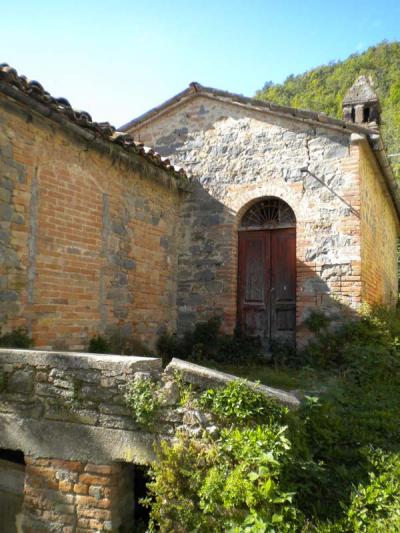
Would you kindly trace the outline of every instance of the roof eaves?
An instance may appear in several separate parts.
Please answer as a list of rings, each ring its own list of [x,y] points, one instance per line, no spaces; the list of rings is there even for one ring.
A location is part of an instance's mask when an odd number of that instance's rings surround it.
[[[66,128],[88,141],[95,143],[99,146],[104,144],[118,148],[120,157],[126,162],[134,155],[141,157],[153,166],[165,171],[173,178],[178,189],[185,189],[189,182],[183,169],[178,169],[173,166],[168,158],[163,158],[153,150],[135,142],[132,137],[124,132],[117,131],[112,125],[107,122],[100,123],[93,121],[89,113],[73,109],[67,99],[53,97],[36,81],[30,81],[24,76],[18,75],[17,71],[6,64],[0,64],[0,91],[15,100],[28,106],[47,118],[51,118]]]
[[[120,128],[123,131],[134,129],[158,117],[188,99],[197,96],[201,96],[242,106],[251,109],[263,112],[268,112],[272,114],[307,122],[342,131],[347,131],[350,135],[352,132],[369,135],[371,131],[369,128],[357,125],[338,119],[329,116],[324,113],[284,106],[268,101],[247,97],[242,95],[209,87],[205,87],[197,82],[193,82],[185,90],[140,116],[132,120]]]
[[[168,109],[181,101],[192,95],[197,91],[192,87],[193,83],[189,87],[157,106],[156,106],[138,117],[119,127],[119,130],[123,132],[128,130],[137,125],[147,121],[152,118],[158,116],[164,109]]]
[[[310,123],[350,134],[357,134],[367,138],[374,152],[387,184],[400,219],[400,189],[384,147],[379,131],[328,116],[324,113],[278,105],[271,102],[248,97],[233,93],[203,86],[196,82],[192,82],[187,89],[125,125],[122,129],[137,127],[167,111],[184,100],[196,96],[202,96],[232,103],[260,111],[264,111],[269,113]]]

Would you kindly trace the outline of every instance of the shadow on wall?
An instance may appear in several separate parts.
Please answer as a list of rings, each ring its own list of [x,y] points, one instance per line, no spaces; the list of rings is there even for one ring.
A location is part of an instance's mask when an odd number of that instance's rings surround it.
[[[181,244],[178,257],[178,288],[177,292],[178,330],[179,335],[192,329],[195,323],[217,315],[223,318],[223,330],[227,333],[232,333],[236,325],[237,315],[238,238],[238,224],[246,209],[239,210],[239,216],[208,192],[201,183],[194,181],[193,192],[186,202],[182,209],[181,235],[179,240]],[[304,262],[296,258],[296,327],[298,344],[302,346],[310,334],[303,322],[313,310],[318,310],[326,314],[334,324],[357,315],[356,310],[360,302],[360,280],[357,281],[350,261],[329,263],[329,245],[334,246],[334,239],[325,243],[317,263],[315,250],[309,250],[310,261]],[[246,206],[247,207],[262,199],[257,197]],[[320,264],[323,257],[327,258],[326,264]]]

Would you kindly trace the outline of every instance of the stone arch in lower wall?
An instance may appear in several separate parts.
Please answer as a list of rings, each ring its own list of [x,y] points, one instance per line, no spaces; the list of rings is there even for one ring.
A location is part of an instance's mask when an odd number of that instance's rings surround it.
[[[4,449],[0,449],[0,519],[1,529],[7,533],[16,533],[21,531],[22,509],[24,498],[25,462],[23,453],[19,451]]]

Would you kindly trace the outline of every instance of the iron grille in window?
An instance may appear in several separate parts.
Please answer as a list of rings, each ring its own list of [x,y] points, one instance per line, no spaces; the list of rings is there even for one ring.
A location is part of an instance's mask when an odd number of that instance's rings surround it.
[[[250,207],[243,217],[241,223],[241,229],[264,229],[284,227],[294,227],[296,224],[295,214],[288,204],[278,198],[267,198]]]

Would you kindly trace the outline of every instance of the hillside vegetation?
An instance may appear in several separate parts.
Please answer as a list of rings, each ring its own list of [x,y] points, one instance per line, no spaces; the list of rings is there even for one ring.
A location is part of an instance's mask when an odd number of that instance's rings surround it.
[[[175,374],[179,396],[179,405],[213,423],[212,429],[186,430],[179,428],[174,438],[156,446],[157,461],[152,464],[145,503],[150,509],[149,532],[254,533],[400,533],[400,427],[398,417],[400,410],[400,312],[381,309],[363,309],[359,320],[348,322],[333,332],[326,318],[316,312],[307,325],[315,335],[314,341],[293,360],[276,359],[274,363],[281,374],[295,367],[301,375],[327,376],[317,391],[305,393],[299,409],[290,411],[242,381],[232,381],[224,387],[200,391],[184,382],[179,373]],[[141,422],[149,416],[158,424],[154,411],[154,385],[135,381],[128,395],[136,421]]]
[[[266,83],[263,89],[257,92],[255,97],[284,105],[316,111],[322,111],[333,117],[342,118],[342,100],[346,92],[360,75],[370,75],[382,106],[382,134],[387,146],[388,154],[396,154],[400,152],[400,42],[384,43],[371,47],[362,53],[352,55],[344,61],[332,62],[328,65],[317,67],[303,74],[295,76],[291,75],[281,84]],[[390,158],[398,177],[400,178],[400,156]]]

